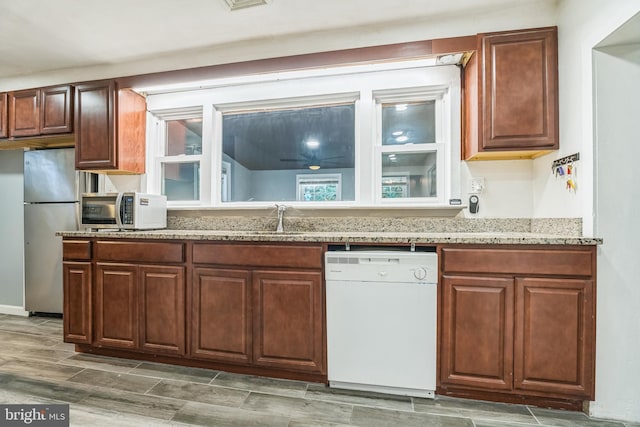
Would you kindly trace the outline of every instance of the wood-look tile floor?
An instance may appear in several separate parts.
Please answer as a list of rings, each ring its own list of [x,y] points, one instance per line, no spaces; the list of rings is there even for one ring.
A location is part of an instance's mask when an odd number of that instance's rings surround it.
[[[75,353],[74,346],[62,342],[62,320],[40,316],[27,318],[0,314],[0,403],[70,403],[71,426],[183,426],[194,425],[217,426],[276,426],[291,427],[328,426],[403,427],[418,426],[467,427],[548,426],[639,427],[638,425],[590,418],[581,413],[543,409],[521,405],[500,404],[440,397],[430,400],[360,392],[347,392],[328,388],[323,385],[234,374],[212,370],[182,367]]]

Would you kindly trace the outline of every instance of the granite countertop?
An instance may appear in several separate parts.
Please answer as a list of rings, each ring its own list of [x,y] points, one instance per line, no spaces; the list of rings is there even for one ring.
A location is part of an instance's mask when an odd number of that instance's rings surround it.
[[[86,238],[94,237],[111,238],[185,240],[247,241],[260,242],[311,242],[334,243],[381,243],[400,244],[405,243],[428,244],[528,244],[551,245],[597,245],[603,243],[601,238],[522,232],[431,232],[427,233],[411,232],[369,232],[365,231],[349,232],[332,232],[318,231],[277,233],[273,231],[204,230],[179,230],[165,229],[163,230],[137,231],[113,231],[105,230],[93,232],[85,231],[71,231],[57,232],[58,236]]]

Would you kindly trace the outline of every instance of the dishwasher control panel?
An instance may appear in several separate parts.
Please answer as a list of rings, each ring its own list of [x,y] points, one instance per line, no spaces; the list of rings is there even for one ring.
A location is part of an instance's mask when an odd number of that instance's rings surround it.
[[[427,252],[373,251],[327,251],[325,255],[325,274],[326,280],[343,281],[414,283],[437,283],[437,253]]]

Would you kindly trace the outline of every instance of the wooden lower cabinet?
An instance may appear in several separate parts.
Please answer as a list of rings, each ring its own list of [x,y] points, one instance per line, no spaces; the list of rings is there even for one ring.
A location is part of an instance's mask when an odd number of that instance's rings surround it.
[[[442,295],[443,299],[441,355],[441,378],[443,383],[497,390],[512,390],[513,350],[513,278],[497,278],[457,276],[446,276],[442,277]]]
[[[320,272],[207,268],[194,268],[192,290],[191,357],[229,363],[237,363],[272,368],[319,373],[325,372],[322,276]]]
[[[127,264],[96,263],[95,315],[96,335],[95,345],[105,347],[175,354],[185,354],[185,323],[184,294],[185,290],[184,267],[174,266],[155,266]]]
[[[191,297],[192,298],[191,323],[191,357],[202,359],[230,362],[250,363],[252,359],[252,329],[251,274],[250,270],[213,268],[194,268]]]
[[[590,398],[592,392],[594,363],[592,359],[593,337],[593,282],[589,280],[545,278],[515,278],[515,307],[514,388],[519,390],[548,392]]]
[[[186,351],[185,330],[185,278],[184,267],[178,266],[154,266],[144,265],[139,267],[139,292],[140,349],[146,351],[183,355]]]
[[[63,326],[64,342],[83,344],[90,344],[93,338],[92,333],[92,264],[89,262],[71,262],[65,261],[63,264],[64,308]]]
[[[442,282],[441,298],[440,389],[447,394],[455,394],[456,389],[466,396],[471,391],[574,400],[594,400],[594,339],[595,325],[594,282],[588,279],[557,277],[522,277],[454,275],[445,273],[441,276]]]
[[[96,338],[94,345],[114,348],[135,349],[139,348],[138,307],[138,266],[133,264],[119,264],[97,263],[96,268],[95,295],[95,316]]]
[[[255,365],[325,373],[323,335],[324,327],[322,275],[318,272],[262,271],[253,272],[254,324],[254,337],[253,341],[254,361]]]

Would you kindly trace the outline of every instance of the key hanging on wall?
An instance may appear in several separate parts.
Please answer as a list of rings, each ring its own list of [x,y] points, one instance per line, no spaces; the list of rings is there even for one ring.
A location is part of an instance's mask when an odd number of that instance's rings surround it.
[[[577,189],[577,170],[575,162],[579,160],[579,153],[578,153],[556,160],[552,164],[552,174],[554,174],[556,178],[562,180],[566,189],[570,192],[576,193]]]

